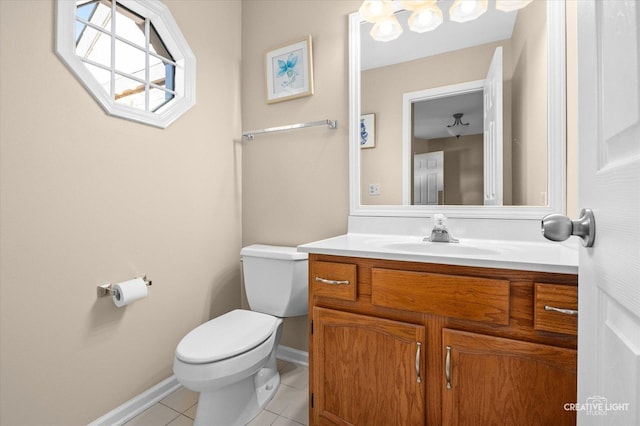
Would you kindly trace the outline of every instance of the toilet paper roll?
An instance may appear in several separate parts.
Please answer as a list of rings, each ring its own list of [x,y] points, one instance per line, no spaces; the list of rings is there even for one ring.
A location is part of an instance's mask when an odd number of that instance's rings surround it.
[[[134,301],[147,296],[147,287],[143,278],[137,278],[126,281],[111,286],[114,293],[112,297],[115,305],[121,307],[129,304]]]

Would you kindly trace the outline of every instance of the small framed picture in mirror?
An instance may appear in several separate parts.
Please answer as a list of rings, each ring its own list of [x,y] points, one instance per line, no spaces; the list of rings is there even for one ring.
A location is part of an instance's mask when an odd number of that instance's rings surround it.
[[[374,148],[376,141],[376,131],[375,114],[371,113],[361,115],[360,122],[360,148]]]
[[[314,91],[313,80],[312,45],[312,39],[310,34],[305,39],[265,52],[265,61],[266,95],[268,104],[313,95]]]

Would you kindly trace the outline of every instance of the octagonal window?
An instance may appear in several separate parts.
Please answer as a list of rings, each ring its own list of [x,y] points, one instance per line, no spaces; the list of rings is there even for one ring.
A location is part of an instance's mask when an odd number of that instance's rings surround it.
[[[166,127],[195,104],[195,57],[166,6],[157,0],[57,0],[57,53],[69,68],[105,110],[109,114],[160,127]]]

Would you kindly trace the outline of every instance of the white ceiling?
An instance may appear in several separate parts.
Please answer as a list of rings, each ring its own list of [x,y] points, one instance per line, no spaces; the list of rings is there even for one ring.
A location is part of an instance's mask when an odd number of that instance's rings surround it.
[[[458,113],[463,113],[462,122],[469,123],[467,134],[483,134],[483,94],[481,90],[476,92],[429,100],[421,101],[414,103],[414,137],[424,139],[436,139],[440,138],[451,137],[447,130],[447,125],[451,125],[454,121],[453,114]]]

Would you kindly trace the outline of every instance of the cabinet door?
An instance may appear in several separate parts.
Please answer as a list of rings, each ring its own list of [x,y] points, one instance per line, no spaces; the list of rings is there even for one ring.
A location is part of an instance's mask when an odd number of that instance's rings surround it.
[[[424,326],[313,307],[313,373],[313,412],[312,425],[360,425],[364,426],[381,425],[421,425],[425,423],[425,387],[424,378],[425,330]]]
[[[443,329],[443,354],[445,361],[443,396],[443,424],[448,425],[566,425],[576,425],[575,411],[565,411],[565,403],[576,403],[576,368],[577,354],[574,350],[471,333]]]

